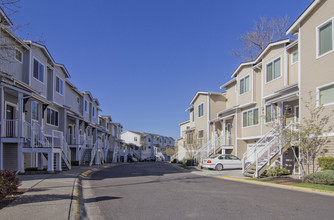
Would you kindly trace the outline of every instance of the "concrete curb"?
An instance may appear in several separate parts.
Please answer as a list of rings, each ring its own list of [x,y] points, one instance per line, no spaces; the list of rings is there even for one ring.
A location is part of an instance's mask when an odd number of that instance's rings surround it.
[[[313,193],[330,196],[334,197],[334,192],[324,190],[314,189],[302,187],[293,186],[280,184],[276,184],[272,183],[262,182],[246,179],[242,179],[231,177],[220,176],[216,176],[216,178],[218,178],[233,181],[242,182],[259,185],[263,185],[270,186],[272,187],[285,189],[299,191]]]

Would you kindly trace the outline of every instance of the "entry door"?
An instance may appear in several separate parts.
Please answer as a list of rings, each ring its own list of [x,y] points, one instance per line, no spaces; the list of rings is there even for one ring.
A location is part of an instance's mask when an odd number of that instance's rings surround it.
[[[7,104],[6,107],[6,136],[9,137],[15,137],[16,135],[16,130],[17,126],[16,125],[15,114],[15,107]]]
[[[73,143],[73,127],[72,126],[68,126],[68,142],[71,146]]]

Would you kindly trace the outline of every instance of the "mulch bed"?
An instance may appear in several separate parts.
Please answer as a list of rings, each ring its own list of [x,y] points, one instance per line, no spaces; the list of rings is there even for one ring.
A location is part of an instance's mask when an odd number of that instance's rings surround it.
[[[270,178],[267,178],[267,181],[265,182],[272,182],[281,184],[286,185],[290,185],[298,183],[302,183],[302,180],[298,179],[296,179],[289,177],[274,177]]]
[[[29,189],[18,189],[17,192],[12,193],[14,194],[8,195],[0,200],[0,210],[5,207],[7,206],[16,199],[18,198],[28,190]]]

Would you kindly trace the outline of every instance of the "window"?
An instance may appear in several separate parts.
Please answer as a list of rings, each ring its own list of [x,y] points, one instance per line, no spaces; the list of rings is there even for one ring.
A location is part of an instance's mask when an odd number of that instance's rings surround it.
[[[187,125],[186,130],[190,129],[190,126],[188,126]]]
[[[247,126],[257,125],[259,121],[259,110],[257,109],[253,109],[248,111],[243,112],[243,127],[249,127]]]
[[[15,59],[21,63],[23,62],[23,55],[21,51],[16,48],[15,51]]]
[[[244,77],[244,78],[240,80],[240,95],[244,93],[249,91],[249,76],[248,76]]]
[[[44,65],[43,65],[35,59],[34,58],[33,73],[33,77],[37,79],[42,82],[44,82]]]
[[[57,111],[47,108],[47,124],[54,125],[54,126],[58,126],[58,119],[59,119],[58,115],[59,115]]]
[[[92,111],[92,115],[95,116],[95,107],[93,107]]]
[[[152,139],[148,138],[148,142],[151,142],[151,140]]]
[[[85,112],[88,112],[88,103],[85,99]]]
[[[31,103],[31,116],[33,120],[38,120],[38,119],[39,113],[38,115],[39,104],[37,102],[33,101]]]
[[[327,86],[326,86],[319,89],[319,104],[322,105],[334,104],[334,84],[331,85]]]
[[[281,75],[281,58],[279,58],[270,63],[268,65],[267,63],[266,76],[266,82],[269,82],[275,79],[280,77]]]
[[[299,61],[299,57],[298,50],[294,50],[296,51],[292,52],[292,64],[293,64]]]
[[[327,23],[318,28],[318,56],[320,56],[324,54],[333,50],[333,46],[332,25],[332,21],[331,21]]]
[[[80,101],[80,98],[78,96],[77,98],[77,102],[79,105]]]
[[[57,76],[56,79],[56,90],[59,94],[63,94],[63,80],[61,79]]]
[[[198,131],[198,136],[199,138],[203,138],[204,134],[203,130],[199,130],[201,131]]]
[[[204,114],[204,104],[203,103],[199,105],[198,106],[198,117],[202,117]]]
[[[265,122],[270,122],[274,120],[276,116],[276,112],[273,105],[267,105],[265,108]]]
[[[137,137],[134,137],[134,141],[137,141]]]

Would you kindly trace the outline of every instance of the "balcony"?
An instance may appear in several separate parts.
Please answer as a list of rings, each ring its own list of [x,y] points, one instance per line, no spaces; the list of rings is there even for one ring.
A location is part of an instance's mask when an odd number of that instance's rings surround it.
[[[18,137],[18,119],[6,119],[5,121],[4,119],[5,127],[5,131],[4,133],[5,137],[10,138],[14,138]]]

